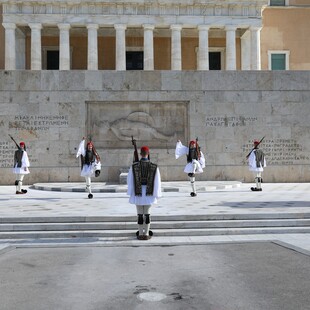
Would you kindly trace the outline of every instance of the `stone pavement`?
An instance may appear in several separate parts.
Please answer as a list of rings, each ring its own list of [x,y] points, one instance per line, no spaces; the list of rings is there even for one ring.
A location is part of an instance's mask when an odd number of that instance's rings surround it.
[[[232,218],[238,215],[250,219],[258,215],[267,219],[275,214],[284,218],[290,214],[298,218],[310,219],[310,184],[306,183],[292,184],[287,183],[283,184],[275,183],[263,185],[263,192],[251,192],[249,189],[252,184],[243,184],[239,182],[197,182],[198,197],[189,197],[190,187],[188,182],[163,182],[163,195],[158,204],[153,206],[151,213],[153,217],[168,216],[174,216],[180,218],[193,215],[224,216]],[[26,195],[15,195],[15,186],[0,186],[0,223],[9,218],[21,219],[31,217],[44,218],[65,217],[135,216],[135,207],[129,204],[126,192],[126,185],[122,185],[99,183],[93,185],[94,191],[94,199],[88,199],[84,189],[84,183],[51,183],[47,184],[35,184],[31,187]],[[131,237],[125,238],[101,238],[89,239],[77,238],[73,240],[58,240],[54,239],[48,241],[32,240],[28,241],[0,239],[0,251],[6,251],[12,246],[32,247],[65,245],[76,246],[141,246],[164,245],[187,245],[215,243],[250,242],[272,241],[305,254],[310,255],[310,233],[293,233],[267,234],[194,236],[157,236],[146,242],[139,241]]]
[[[310,260],[308,256],[270,242],[259,243],[240,243],[142,247],[131,246],[123,247],[109,247],[103,246],[19,248],[0,255],[0,310],[118,310],[122,309],[135,310],[288,310],[310,310],[310,289]]]

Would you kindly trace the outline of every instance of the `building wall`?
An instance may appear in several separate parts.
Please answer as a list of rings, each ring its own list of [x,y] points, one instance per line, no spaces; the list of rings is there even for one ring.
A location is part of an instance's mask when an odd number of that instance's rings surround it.
[[[263,12],[263,27],[261,33],[261,64],[262,70],[268,70],[268,50],[281,50],[290,52],[289,59],[289,70],[310,70],[310,31],[309,33],[310,25],[310,12],[309,1],[308,6],[300,8],[293,8],[287,7],[283,8],[271,7],[266,8]]]
[[[75,155],[82,136],[91,135],[102,160],[103,170],[97,181],[118,181],[121,169],[130,167],[133,156],[131,134],[136,138],[138,147],[144,144],[150,145],[152,159],[159,164],[163,180],[167,181],[188,179],[183,171],[187,158],[175,159],[174,152],[175,144],[178,138],[185,144],[198,136],[201,149],[207,158],[207,166],[204,173],[197,176],[197,180],[238,180],[253,183],[253,175],[248,170],[245,157],[252,147],[253,140],[265,137],[261,147],[266,152],[267,166],[264,173],[264,182],[310,182],[310,145],[309,141],[310,123],[310,71],[263,71],[257,72],[203,71],[156,71],[152,72],[140,71],[117,72],[113,71],[21,71],[0,71],[0,169],[1,173],[0,184],[14,184],[15,179],[12,173],[13,156],[15,147],[8,134],[12,135],[17,141],[25,140],[31,162],[31,174],[25,178],[25,183],[81,181],[79,163]]]
[[[0,5],[0,69],[4,69],[4,37],[4,29],[2,25],[3,18],[2,17],[2,5]]]
[[[289,3],[291,6],[307,6],[309,5],[309,1],[307,0],[290,0]]]

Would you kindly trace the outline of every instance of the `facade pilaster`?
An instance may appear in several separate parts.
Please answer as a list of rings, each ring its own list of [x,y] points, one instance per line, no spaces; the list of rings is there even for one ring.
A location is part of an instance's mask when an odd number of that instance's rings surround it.
[[[208,44],[209,32],[210,26],[206,25],[200,25],[198,26],[199,38],[198,59],[198,64],[197,69],[200,70],[209,70],[209,42]]]
[[[4,23],[2,24],[5,29],[5,70],[15,70],[16,68],[16,24],[12,23]]]
[[[87,25],[88,33],[88,64],[87,69],[90,70],[98,70],[98,38],[97,33],[99,28],[98,24],[89,24]]]
[[[29,26],[31,29],[31,70],[41,70],[42,68],[42,61],[41,42],[41,33],[42,25],[39,23],[30,23]]]
[[[65,23],[63,24],[58,24],[58,27],[60,31],[60,35],[59,40],[60,44],[59,49],[59,70],[70,70],[70,34],[69,32],[70,28],[70,24]]]
[[[236,27],[234,26],[227,26],[225,27],[226,35],[226,70],[236,70]]]
[[[260,47],[260,33],[261,27],[250,27],[251,35],[251,69],[254,70],[261,70],[261,66]]]
[[[182,65],[181,46],[181,35],[182,25],[171,25],[170,30],[171,28],[171,70],[182,70]]]
[[[154,70],[154,48],[153,37],[154,25],[145,24],[144,26],[143,24],[144,34],[144,70]]]
[[[125,71],[126,69],[126,37],[125,33],[127,26],[124,24],[115,24],[114,27],[116,31],[116,70],[119,71]]]

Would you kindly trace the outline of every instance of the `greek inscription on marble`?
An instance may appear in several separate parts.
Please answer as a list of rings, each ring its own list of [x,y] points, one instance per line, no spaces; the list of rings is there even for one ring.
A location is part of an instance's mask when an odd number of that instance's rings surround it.
[[[17,130],[21,130],[42,131],[46,131],[50,129],[50,128],[61,127],[66,127],[70,126],[68,121],[69,117],[68,115],[16,115],[13,120],[9,121],[9,128],[11,129],[13,128]]]
[[[3,168],[13,168],[14,158],[14,154],[17,148],[16,148],[15,144],[11,141],[0,141],[0,167]],[[39,160],[33,156],[30,148],[28,147],[27,146],[27,151],[28,155],[31,165],[36,162]]]
[[[13,167],[13,156],[14,152],[16,149],[12,143],[3,141],[1,142],[0,143],[0,167],[6,168],[7,167]]]
[[[260,147],[264,152],[266,157],[267,165],[288,165],[301,164],[308,163],[310,158],[310,154],[303,151],[302,145],[297,142],[296,140],[292,139],[264,139]],[[248,143],[242,146],[243,153],[249,152],[253,147],[253,141],[248,141]]]
[[[206,127],[238,127],[250,125],[250,124],[255,122],[258,120],[257,117],[245,116],[214,116],[210,117],[206,117]]]

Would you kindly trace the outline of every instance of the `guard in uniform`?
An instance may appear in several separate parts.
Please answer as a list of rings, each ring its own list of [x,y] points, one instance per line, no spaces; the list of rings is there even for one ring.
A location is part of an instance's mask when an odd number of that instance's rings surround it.
[[[203,172],[203,168],[205,168],[205,159],[204,155],[201,151],[197,141],[193,140],[189,141],[189,146],[187,147],[183,145],[182,144],[180,140],[178,140],[176,146],[175,155],[176,159],[183,155],[187,155],[187,163],[185,167],[184,172],[188,174],[190,181],[192,192],[189,194],[193,197],[197,196],[195,182],[195,174],[201,173]]]
[[[81,176],[85,177],[86,185],[86,189],[88,193],[88,197],[89,199],[93,198],[93,196],[91,188],[91,178],[95,176],[96,177],[100,176],[101,166],[100,157],[95,148],[93,143],[90,140],[85,147],[85,140],[83,137],[83,139],[80,143],[76,157],[77,157],[81,156]]]
[[[253,149],[250,154],[248,158],[249,168],[249,170],[254,172],[256,187],[251,187],[252,192],[253,191],[262,191],[262,185],[261,187],[262,179],[262,173],[264,169],[262,168],[266,167],[266,163],[265,156],[264,152],[260,149],[259,150],[258,146],[260,143],[259,141],[255,140]]]
[[[135,204],[136,206],[138,221],[138,225],[137,238],[140,240],[149,240],[153,234],[150,228],[151,219],[150,218],[150,208],[153,203],[157,203],[157,199],[161,196],[161,179],[159,170],[156,164],[152,163],[149,158],[150,150],[146,145],[141,148],[141,159],[133,164],[130,169],[127,178],[127,183],[128,187],[127,194],[130,196],[129,201],[130,204]]]
[[[22,186],[23,180],[25,175],[30,173],[29,168],[30,164],[27,152],[26,151],[26,147],[24,142],[20,142],[19,146],[16,144],[18,148],[15,152],[14,157],[14,165],[13,172],[16,176],[15,187],[16,185],[16,194],[26,194],[27,190],[21,188]]]

